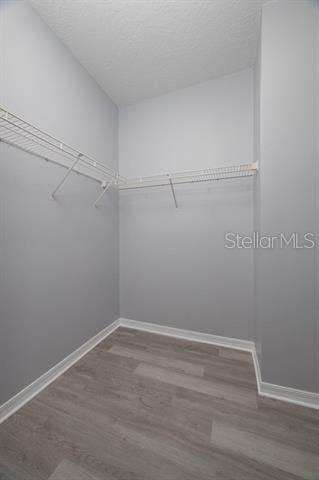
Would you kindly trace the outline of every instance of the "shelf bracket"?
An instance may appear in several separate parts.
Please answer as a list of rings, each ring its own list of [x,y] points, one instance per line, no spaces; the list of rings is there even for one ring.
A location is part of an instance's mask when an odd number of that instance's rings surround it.
[[[178,205],[175,192],[173,183],[171,177],[170,173],[169,175],[168,173],[169,182],[172,194],[174,201],[175,207],[178,208]]]
[[[56,193],[64,183],[69,175],[80,160],[82,156],[82,154],[78,154],[77,158],[74,161],[60,181],[56,187],[52,192],[50,196],[51,199],[54,199]]]
[[[102,191],[92,205],[92,206],[96,208],[99,202],[109,189],[113,183],[114,181],[114,179],[113,179],[107,183],[107,184],[103,182],[102,187]]]
[[[256,173],[259,169],[259,163],[257,162],[255,162],[251,164],[251,167],[253,171],[254,169]]]

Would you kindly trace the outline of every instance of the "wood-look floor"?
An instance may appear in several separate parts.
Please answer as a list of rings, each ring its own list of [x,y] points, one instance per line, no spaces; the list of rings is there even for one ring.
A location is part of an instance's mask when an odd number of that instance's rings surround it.
[[[319,480],[319,412],[282,402],[267,400],[257,396],[255,374],[250,354],[210,345],[180,340],[121,327],[46,389],[0,426],[0,480],[286,480]]]

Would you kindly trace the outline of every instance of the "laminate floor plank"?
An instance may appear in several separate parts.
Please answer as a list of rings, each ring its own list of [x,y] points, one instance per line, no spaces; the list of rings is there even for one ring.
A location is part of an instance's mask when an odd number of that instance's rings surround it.
[[[212,355],[217,356],[219,355],[219,347],[215,345],[181,339],[180,338],[165,336],[166,335],[155,334],[139,330],[134,330],[134,335],[131,334],[132,329],[124,328],[120,328],[115,333],[112,341],[119,342],[123,345],[127,345],[139,347],[147,350],[155,348],[172,353],[176,352],[188,353],[195,357],[197,355],[205,355],[211,357]]]
[[[289,419],[294,426],[297,421],[302,422],[310,428],[313,428],[316,433],[319,429],[319,409],[314,409],[308,408],[301,405],[297,405],[292,403],[260,396],[258,399],[258,407],[259,411],[264,412],[268,414],[275,413],[281,418],[285,418]]]
[[[203,377],[212,381],[217,380],[242,387],[253,389],[255,391],[257,391],[257,383],[255,374],[254,370],[247,368],[243,368],[242,365],[237,366],[228,364],[224,362],[215,361],[213,365],[212,364],[205,366],[204,371]]]
[[[211,441],[213,445],[228,451],[232,451],[245,457],[253,459],[263,464],[274,467],[306,480],[318,480],[319,470],[319,455],[314,453],[309,453],[281,443],[276,440],[269,440],[256,434],[235,428],[224,422],[213,420],[212,427]]]
[[[91,410],[86,415],[78,408],[72,416],[68,413],[50,405],[37,405],[33,414],[40,418],[49,414],[52,420],[51,435],[52,446],[72,458],[73,462],[87,462],[91,468],[99,468],[100,476],[104,465],[103,474],[112,475],[117,479],[127,478],[148,480],[162,478],[193,479],[195,468],[197,472],[197,479],[204,480],[207,476],[207,464],[198,470],[194,462],[197,457],[193,454],[193,462],[178,443],[174,442],[176,433],[166,430],[163,438],[164,428],[155,430],[139,418],[135,419],[136,429],[131,426],[125,425],[125,419],[111,418]],[[45,431],[39,430],[38,434],[45,443],[47,435]],[[205,474],[200,473],[205,466]],[[76,444],[76,449],[71,448]],[[160,427],[159,421],[156,426]]]
[[[50,392],[50,395],[42,395],[38,402],[44,403],[42,408],[50,407],[67,415],[71,415],[79,420],[85,420],[91,425],[108,428],[120,419],[123,422],[130,422],[134,420],[134,424],[144,424],[150,430],[167,437],[179,439],[192,437],[193,441],[198,443],[207,444],[210,432],[207,427],[207,419],[200,415],[191,415],[189,412],[173,408],[170,401],[162,405],[162,408],[153,408],[145,407],[145,404],[139,401],[139,396],[128,401],[112,401],[104,400],[102,396],[98,398],[94,395],[88,393],[79,397],[74,408],[74,402],[58,390],[54,393]]]
[[[258,397],[252,359],[249,353],[218,346],[182,340],[126,328],[119,328],[55,381],[0,426],[0,480],[310,480],[319,479],[317,460],[319,456],[319,412],[301,407]]]
[[[61,458],[66,457],[76,464],[80,463],[88,468],[98,476],[102,477],[107,476],[116,479],[128,478],[134,480],[144,480],[158,478],[159,472],[162,468],[162,461],[149,455],[147,460],[144,455],[135,445],[128,443],[124,437],[116,434],[115,421],[111,422],[106,426],[105,418],[102,426],[97,427],[85,418],[78,419],[76,415],[72,416],[55,408],[37,403],[32,408],[21,414],[19,436],[25,443],[26,462],[34,452],[32,435],[30,439],[29,430],[31,425],[37,424],[37,436],[41,442],[36,450],[41,458],[47,452],[54,450],[60,459],[56,462],[55,467],[61,462]],[[152,462],[152,468],[144,469],[148,462]],[[151,470],[155,472],[154,476],[150,475]],[[55,469],[51,467],[51,473]]]
[[[140,350],[118,346],[114,345],[109,351],[109,353],[133,359],[142,362],[160,366],[162,367],[180,371],[189,375],[203,376],[204,372],[204,365],[193,364],[189,362],[176,359],[171,359],[164,356],[155,355],[147,352],[141,352]]]
[[[63,460],[49,478],[49,480],[102,480],[97,478],[73,463],[67,460]],[[103,480],[108,480],[105,476]]]
[[[164,335],[155,335],[161,339],[155,342],[149,341],[150,334],[146,332],[137,332],[136,339],[131,336],[122,338],[119,333],[113,340],[114,345],[123,346],[137,350],[144,353],[146,352],[153,355],[162,356],[163,358],[179,360],[189,362],[190,358],[194,364],[216,367],[222,365],[229,368],[233,367],[238,369],[242,369],[243,375],[247,373],[255,379],[255,373],[251,354],[247,352],[238,352],[244,354],[244,360],[232,359],[230,354],[220,355],[221,351],[229,351],[229,348],[222,347],[213,345],[203,344],[173,338],[168,340]],[[141,333],[144,334],[141,339]],[[238,354],[237,350],[234,354]]]
[[[224,399],[232,402],[246,404],[253,408],[257,408],[256,393],[244,388],[237,387],[224,383],[202,379],[183,374],[146,364],[142,363],[134,370],[134,374],[157,379],[159,381],[170,384],[190,390],[192,390],[211,396]]]
[[[185,410],[193,413],[196,419],[196,414],[222,422],[227,424],[235,429],[242,430],[256,434],[266,441],[277,441],[298,450],[319,455],[319,430],[314,429],[306,422],[296,420],[283,417],[274,411],[272,414],[265,414],[257,410],[253,410],[244,406],[223,401],[211,397],[209,402],[203,395],[193,392],[189,396],[189,391],[185,397],[177,396],[173,398],[173,405],[178,409]]]
[[[246,352],[234,349],[226,348],[221,347],[219,350],[219,356],[222,358],[234,360],[250,364],[253,364],[253,361],[252,356],[250,352]]]

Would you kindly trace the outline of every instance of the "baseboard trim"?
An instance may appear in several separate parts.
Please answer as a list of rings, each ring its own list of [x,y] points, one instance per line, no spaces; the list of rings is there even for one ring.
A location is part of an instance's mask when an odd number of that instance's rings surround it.
[[[124,318],[119,319],[120,326],[128,328],[136,329],[172,337],[193,341],[237,349],[251,352],[254,347],[254,342],[234,338],[218,336],[199,332],[171,327],[145,322],[138,321]]]
[[[253,341],[249,341],[226,337],[219,336],[181,329],[123,318],[119,318],[119,326],[125,327],[178,338],[232,348],[251,352],[252,354],[256,377],[258,393],[261,396],[268,397],[277,400],[288,402],[310,408],[319,409],[319,394],[314,392],[305,391],[283,386],[271,384],[262,381],[261,370],[255,344]]]
[[[32,383],[19,392],[0,407],[0,424],[12,415],[61,375],[78,361],[98,344],[119,327],[119,321],[118,319],[90,339],[53,367],[38,378]]]
[[[194,331],[181,329],[123,318],[119,318],[85,343],[72,353],[10,399],[0,407],[0,424],[16,412],[72,366],[103,340],[120,327],[125,327],[182,339],[226,347],[251,352],[252,354],[256,375],[258,395],[303,406],[308,408],[319,409],[319,394],[316,393],[268,383],[262,381],[260,366],[254,342],[232,338],[212,335]]]
[[[262,382],[261,377],[261,373],[259,361],[255,345],[255,343],[252,350],[252,355],[255,372],[257,385],[258,394],[261,395],[261,384]]]
[[[290,387],[272,384],[266,382],[260,381],[260,390],[259,394],[262,396],[286,402],[293,403],[293,404],[314,409],[319,410],[319,395],[318,393],[302,390],[295,389]]]

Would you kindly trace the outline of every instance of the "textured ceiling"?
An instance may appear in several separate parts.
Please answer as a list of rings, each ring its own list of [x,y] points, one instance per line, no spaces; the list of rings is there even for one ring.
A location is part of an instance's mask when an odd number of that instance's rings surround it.
[[[260,24],[261,7],[265,0],[30,0],[32,4],[51,28],[116,103],[122,105],[204,81],[210,78],[234,72],[252,65],[255,60]]]

